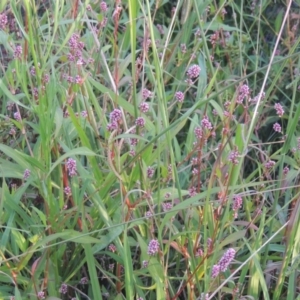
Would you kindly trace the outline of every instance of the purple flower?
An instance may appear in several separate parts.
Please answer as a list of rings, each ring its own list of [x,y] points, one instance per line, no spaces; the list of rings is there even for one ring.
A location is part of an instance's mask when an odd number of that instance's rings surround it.
[[[250,89],[248,85],[245,84],[240,87],[238,92],[237,103],[240,104],[243,102],[244,98],[249,96],[250,94]]]
[[[48,84],[50,80],[50,78],[49,74],[46,74],[44,75],[42,80],[44,84]]]
[[[266,169],[270,169],[274,167],[275,166],[275,162],[271,160],[269,160],[269,161],[264,164],[264,165]]]
[[[23,176],[23,180],[25,181],[29,178],[30,174],[31,173],[29,169],[26,169],[24,172]]]
[[[280,124],[276,122],[273,126],[273,130],[276,132],[281,132],[281,128]]]
[[[239,210],[237,209],[241,208],[242,204],[242,197],[238,195],[234,195],[233,200],[233,210]]]
[[[201,139],[203,134],[202,129],[200,127],[196,127],[194,130],[195,135],[197,139]]]
[[[170,192],[167,192],[164,197],[166,198],[164,199],[166,199],[170,198],[171,194]]]
[[[145,121],[143,117],[138,117],[135,122],[136,126],[143,127],[145,126]]]
[[[148,267],[149,263],[148,261],[144,260],[142,262],[142,267],[144,268]]]
[[[129,152],[129,154],[132,158],[133,157],[136,155],[136,151],[133,149],[132,148]]]
[[[153,93],[147,89],[145,87],[142,91],[142,96],[143,100],[145,100],[153,96]]]
[[[30,70],[31,77],[32,76],[36,76],[36,70],[34,66],[32,66]]]
[[[15,112],[14,115],[14,119],[18,121],[21,121],[21,116],[19,112]]]
[[[132,146],[136,146],[138,142],[138,139],[136,138],[130,138],[130,145]]]
[[[116,122],[120,121],[122,117],[122,113],[120,109],[114,109],[110,114],[110,121],[112,122]]]
[[[187,75],[189,79],[194,79],[198,77],[200,73],[201,69],[200,66],[196,65],[192,65],[192,67],[191,65],[187,71]]]
[[[212,270],[212,276],[211,274],[212,278],[215,278],[219,275],[220,271],[220,267],[217,263],[217,265],[213,265]]]
[[[77,49],[78,45],[79,38],[80,38],[79,34],[75,33],[73,33],[68,42],[70,48],[73,49]]]
[[[261,94],[261,99],[264,99],[265,97],[265,92],[261,92],[263,93],[260,93],[252,99],[251,98],[251,102],[256,103],[257,103],[259,97]]]
[[[162,203],[162,208],[164,212],[166,212],[172,209],[173,206],[171,202],[165,202],[167,203]]]
[[[107,12],[108,9],[107,4],[106,2],[102,1],[100,4],[100,8],[102,12]]]
[[[68,290],[68,288],[67,284],[63,283],[60,288],[59,291],[61,294],[66,294]]]
[[[9,133],[10,135],[14,136],[16,133],[16,131],[15,127],[11,127]]]
[[[220,266],[220,270],[221,272],[225,272],[232,261],[234,259],[236,252],[233,248],[231,248],[227,250],[219,261],[218,265]]]
[[[191,164],[194,165],[198,164],[198,158],[197,157],[193,157],[191,160]]]
[[[196,257],[202,257],[204,253],[202,252],[204,251],[200,248],[198,248],[195,254]]]
[[[64,194],[65,192],[66,196],[70,196],[71,194],[71,188],[68,186],[67,185],[64,189]]]
[[[233,198],[233,203],[232,207],[234,214],[233,213],[234,218],[237,218],[238,216],[238,210],[241,208],[242,204],[242,197],[238,195],[235,195]]]
[[[186,45],[187,44],[181,44],[180,47],[180,49],[183,54],[186,53],[187,50]]]
[[[285,168],[284,166],[283,173],[285,176],[288,174],[289,171],[289,168],[286,166]]]
[[[69,176],[72,177],[77,175],[77,169],[76,160],[75,160],[71,158],[69,158],[66,163],[67,169],[69,173]]]
[[[115,245],[113,244],[111,244],[108,246],[108,250],[112,252],[116,252],[117,249]]]
[[[36,99],[37,99],[39,95],[39,91],[37,87],[34,87],[32,91],[33,95],[35,98]]]
[[[197,168],[193,168],[192,170],[192,174],[195,176],[196,174],[197,176],[199,172]]]
[[[107,124],[107,130],[109,131],[113,131],[117,129],[118,129],[118,123],[114,121],[112,121],[112,122]]]
[[[146,219],[150,219],[153,215],[151,211],[149,210],[145,212],[145,217]]]
[[[80,284],[87,284],[88,282],[88,278],[86,277],[82,277],[80,280]]]
[[[143,102],[140,104],[140,108],[141,112],[145,113],[149,111],[149,104],[145,102]]]
[[[202,127],[207,129],[210,130],[213,128],[211,123],[206,115],[205,115],[202,120],[201,123]]]
[[[234,151],[231,151],[228,157],[229,162],[230,161],[235,165],[237,165],[239,162],[238,158],[239,156],[239,152],[236,150],[232,150]]]
[[[147,250],[148,255],[155,255],[159,250],[159,243],[156,239],[152,239],[149,243],[148,248],[148,252]]]
[[[175,93],[175,99],[180,103],[182,103],[184,100],[184,93],[180,91],[179,91]]]
[[[188,192],[190,197],[196,196],[197,194],[196,188],[193,186],[189,188]]]
[[[38,299],[45,299],[45,293],[43,291],[39,291],[37,295]]]
[[[87,111],[86,112],[85,110],[81,112],[81,116],[84,118],[86,118],[88,116]]]
[[[148,178],[152,178],[155,172],[155,169],[154,168],[149,166],[147,169],[147,176]]]
[[[232,261],[234,259],[236,252],[233,248],[229,248],[224,254],[219,261],[218,264],[214,265],[212,269],[212,278],[214,278],[218,276],[220,272],[225,272]]]
[[[281,117],[283,116],[284,112],[284,110],[281,104],[280,103],[276,103],[274,106],[275,109],[278,116]]]
[[[4,30],[8,22],[8,20],[7,16],[3,13],[1,14],[0,15],[0,29]]]
[[[17,45],[14,50],[14,54],[13,55],[15,59],[21,59],[22,53],[22,47],[21,45]]]
[[[82,83],[82,78],[78,75],[76,75],[75,78],[75,83],[78,84]]]

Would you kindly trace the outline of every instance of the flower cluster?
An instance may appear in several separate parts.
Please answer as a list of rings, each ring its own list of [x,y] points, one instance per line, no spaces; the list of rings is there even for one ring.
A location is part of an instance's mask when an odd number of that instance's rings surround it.
[[[147,169],[147,176],[148,178],[152,178],[155,172],[155,169],[154,168],[149,166]]]
[[[87,284],[88,282],[88,278],[86,277],[82,277],[80,280],[80,284]]]
[[[171,202],[165,202],[167,203],[162,203],[162,208],[164,212],[166,212],[172,209],[173,206]]]
[[[225,272],[234,258],[236,253],[236,252],[233,248],[229,248],[224,254],[219,261],[218,264],[214,265],[212,269],[212,278],[214,278],[218,276],[220,272]]]
[[[118,124],[122,117],[122,113],[120,109],[114,109],[110,114],[110,123],[107,124],[107,129],[110,131],[114,131],[112,130],[118,129]]]
[[[15,112],[14,115],[14,119],[17,121],[21,121],[21,116],[19,112]]]
[[[274,106],[275,109],[278,116],[281,117],[283,116],[284,112],[284,110],[281,104],[280,103],[276,103]]]
[[[148,112],[149,110],[149,104],[146,102],[142,102],[140,105],[140,111],[144,113]]]
[[[260,99],[264,99],[265,97],[265,93],[263,92],[261,93],[260,93],[254,97],[254,98],[250,100],[252,103],[257,103],[257,102],[260,96]]]
[[[63,283],[62,285],[61,283],[61,286],[59,290],[60,293],[62,294],[66,294],[68,292],[68,288],[67,284]]]
[[[26,169],[23,174],[23,180],[25,181],[29,178],[30,174],[31,173],[29,169]]]
[[[107,3],[104,1],[103,0],[100,4],[100,8],[102,12],[107,12],[108,8]]]
[[[77,175],[77,169],[76,160],[75,160],[71,158],[69,158],[66,163],[66,166],[70,177],[73,177]]]
[[[202,129],[200,127],[196,127],[194,130],[194,133],[197,139],[201,139],[203,134]]]
[[[39,291],[37,295],[38,299],[45,299],[45,293],[43,291]]]
[[[82,52],[83,52],[84,44],[83,42],[79,41],[80,37],[79,34],[73,33],[68,42],[70,49],[70,51],[67,56],[70,62],[78,62],[81,64],[84,62]]]
[[[265,168],[267,169],[271,169],[275,166],[275,162],[271,160],[270,160],[264,164]]]
[[[213,128],[211,123],[206,115],[205,115],[202,120],[201,123],[202,127],[207,129],[210,130]]]
[[[153,96],[153,93],[149,90],[145,88],[142,90],[142,96],[143,100],[147,100],[149,98]]]
[[[151,211],[149,210],[145,212],[145,217],[146,219],[150,219],[153,215]]]
[[[242,197],[238,195],[234,195],[233,199],[233,203],[232,207],[234,214],[234,218],[237,218],[238,214],[238,210],[241,208],[242,204]]]
[[[66,196],[70,196],[71,194],[71,188],[68,186],[67,185],[64,189],[64,194],[65,192]]]
[[[193,186],[189,188],[188,191],[190,197],[196,196],[197,194],[196,188]]]
[[[3,13],[1,13],[0,16],[0,29],[4,30],[8,22],[8,20],[7,15],[6,15]]]
[[[273,129],[276,133],[277,132],[281,132],[281,125],[280,124],[276,122],[275,124],[274,122]]]
[[[22,54],[23,50],[21,45],[17,45],[14,50],[13,57],[16,59],[21,59]]]
[[[115,253],[117,249],[115,245],[113,244],[111,244],[108,246],[108,250],[114,253],[114,251]]]
[[[175,98],[179,103],[183,103],[184,99],[184,93],[180,91],[179,91],[175,93]]]
[[[250,93],[250,89],[248,85],[245,84],[240,87],[238,92],[237,103],[240,104],[242,103],[245,97],[249,97]]]
[[[136,126],[143,127],[145,126],[145,121],[143,117],[138,117],[135,122]]]
[[[234,151],[231,151],[228,157],[228,160],[234,164],[235,165],[237,165],[239,162],[238,158],[239,156],[239,152],[236,150],[232,150]]]
[[[196,65],[191,65],[193,66],[190,66],[186,73],[189,79],[193,79],[197,78],[200,74],[201,69],[200,66]]]
[[[151,255],[152,256],[156,254],[159,250],[159,243],[156,239],[152,239],[149,243],[148,248],[148,252],[147,250],[148,255]]]

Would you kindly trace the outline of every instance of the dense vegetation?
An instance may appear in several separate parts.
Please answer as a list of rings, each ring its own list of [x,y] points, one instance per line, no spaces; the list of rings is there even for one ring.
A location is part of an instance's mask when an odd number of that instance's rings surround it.
[[[299,89],[300,66],[299,1],[215,1],[209,0],[145,1],[11,0],[0,0],[0,184],[0,258],[0,299],[116,299],[174,300],[179,299],[300,299],[300,205],[299,198],[300,128],[298,122],[300,116]]]

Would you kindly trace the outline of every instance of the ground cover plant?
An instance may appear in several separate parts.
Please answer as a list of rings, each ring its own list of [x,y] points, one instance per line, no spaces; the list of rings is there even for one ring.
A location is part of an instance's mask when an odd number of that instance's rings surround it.
[[[300,137],[298,121],[300,114],[299,1],[137,1],[1,0],[0,5],[0,131],[0,240],[0,299],[237,299],[300,299],[300,222],[299,181]]]

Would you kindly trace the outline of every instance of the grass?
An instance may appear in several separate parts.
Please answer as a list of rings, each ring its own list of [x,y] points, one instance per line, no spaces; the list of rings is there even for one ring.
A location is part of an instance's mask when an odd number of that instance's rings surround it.
[[[0,110],[0,221],[0,299],[170,299],[300,299],[299,282],[300,242],[299,161],[300,157],[299,126],[299,36],[298,32],[299,6],[297,1],[278,4],[268,0],[260,4],[248,1],[144,1],[102,2],[13,0],[0,2],[0,39],[1,43]]]

